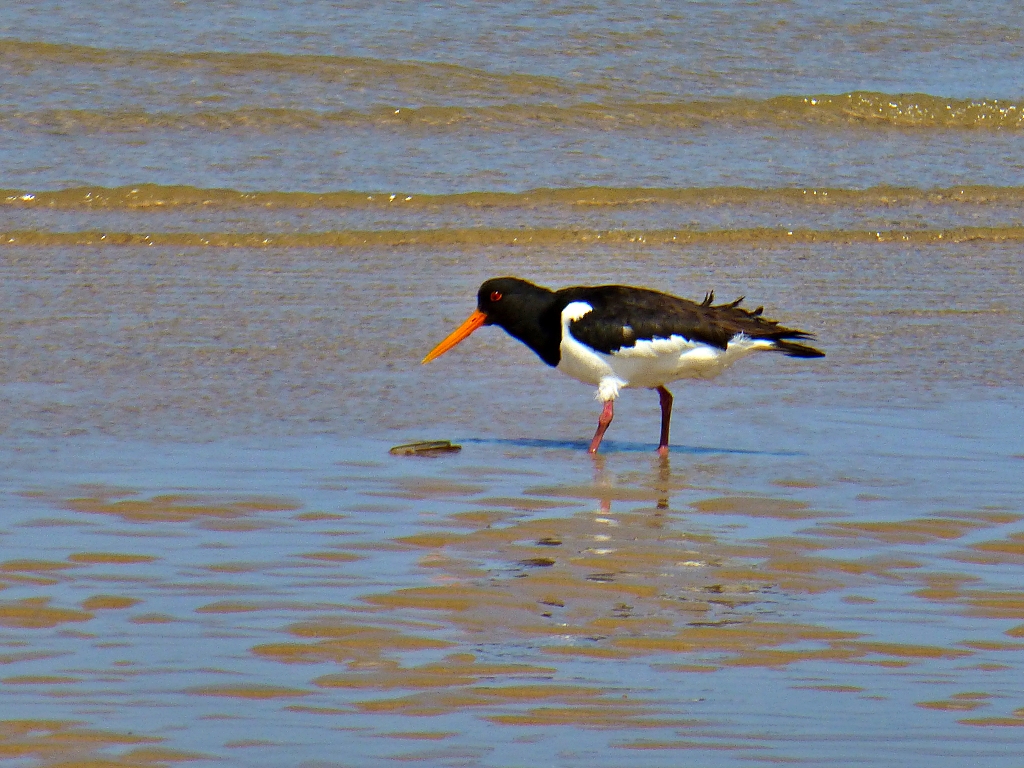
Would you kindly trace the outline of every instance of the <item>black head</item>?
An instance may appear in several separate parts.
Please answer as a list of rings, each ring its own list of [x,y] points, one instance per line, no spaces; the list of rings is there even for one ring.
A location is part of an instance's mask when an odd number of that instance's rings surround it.
[[[556,301],[554,291],[515,277],[502,277],[485,280],[478,292],[478,308],[467,320],[440,343],[424,358],[423,363],[431,362],[467,337],[482,325],[497,325],[530,347],[549,365],[557,365],[559,358],[560,329],[557,312],[551,313]]]
[[[488,317],[484,324],[496,324],[508,330],[532,310],[536,314],[551,301],[552,291],[516,277],[500,277],[489,279],[482,284],[478,292],[478,309]]]
[[[557,311],[552,312],[556,301],[555,293],[549,289],[515,277],[501,277],[490,279],[484,282],[478,292],[478,310],[487,317],[483,324],[497,325],[532,349],[549,365],[557,365],[559,358],[560,329]]]

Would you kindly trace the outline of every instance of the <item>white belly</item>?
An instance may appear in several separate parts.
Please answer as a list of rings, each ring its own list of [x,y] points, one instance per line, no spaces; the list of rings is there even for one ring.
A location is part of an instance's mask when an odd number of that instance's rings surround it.
[[[773,349],[772,341],[753,339],[741,334],[733,338],[725,350],[678,336],[668,338],[638,341],[633,347],[625,348],[609,354],[598,352],[574,339],[569,332],[568,323],[591,311],[590,306],[582,302],[574,302],[566,307],[562,314],[562,339],[560,345],[561,357],[557,369],[578,380],[598,387],[598,397],[602,400],[614,399],[621,388],[653,388],[684,378],[708,379],[717,376],[737,361],[756,351]]]

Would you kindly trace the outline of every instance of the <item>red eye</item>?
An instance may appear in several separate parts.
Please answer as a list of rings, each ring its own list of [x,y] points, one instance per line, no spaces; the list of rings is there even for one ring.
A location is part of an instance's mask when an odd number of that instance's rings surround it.
[[[497,302],[501,300],[504,295],[499,291],[493,291],[490,295],[490,302]]]

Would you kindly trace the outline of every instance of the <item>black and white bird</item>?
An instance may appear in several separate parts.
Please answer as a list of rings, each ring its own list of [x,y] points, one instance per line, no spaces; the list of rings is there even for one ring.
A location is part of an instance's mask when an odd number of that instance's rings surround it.
[[[565,288],[555,291],[515,277],[502,277],[485,280],[478,292],[477,308],[466,321],[435,347],[423,360],[425,364],[445,353],[483,325],[497,325],[532,349],[545,363],[582,382],[597,386],[597,398],[605,403],[589,451],[595,454],[613,417],[613,403],[623,388],[648,388],[659,392],[662,417],[658,453],[667,455],[673,397],[664,385],[683,378],[709,379],[715,377],[741,359],[756,351],[773,351],[800,358],[824,357],[824,352],[795,340],[813,339],[812,334],[783,326],[762,316],[763,307],[750,311],[740,307],[742,298],[730,303],[714,305],[712,291],[699,303],[649,289],[617,285]]]

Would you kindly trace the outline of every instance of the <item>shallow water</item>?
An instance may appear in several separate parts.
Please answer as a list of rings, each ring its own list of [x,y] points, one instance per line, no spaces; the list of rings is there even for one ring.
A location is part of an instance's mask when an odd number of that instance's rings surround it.
[[[366,439],[296,439],[180,445],[80,436],[48,448],[26,446],[5,456],[4,596],[0,604],[5,670],[6,754],[35,758],[121,754],[138,761],[220,757],[250,765],[369,764],[393,758],[430,764],[650,764],[876,760],[881,739],[888,757],[909,765],[1009,765],[1019,746],[1022,633],[1020,471],[1019,401],[912,409],[775,407],[755,431],[733,410],[710,445],[682,445],[663,463],[644,445],[614,440],[595,462],[576,444],[547,440],[467,439],[459,456],[421,460],[386,456],[387,443]],[[759,439],[762,429],[774,434],[770,450]]]
[[[558,3],[217,5],[74,2],[24,4],[0,17],[0,543],[0,755],[13,765],[170,765],[209,760],[241,765],[661,766],[778,764],[1018,765],[1024,722],[1024,310],[1024,146],[1021,9],[1013,3],[907,5],[778,3],[608,4],[596,7]],[[659,409],[653,393],[625,392],[599,457],[584,453],[599,413],[590,388],[560,378],[505,334],[486,328],[428,367],[421,357],[471,311],[478,283],[502,273],[556,286],[624,282],[700,299],[708,289],[817,334],[824,360],[756,359],[713,382],[676,384],[671,457],[655,456]],[[453,439],[462,452],[433,458],[389,456],[389,446],[419,439]]]

